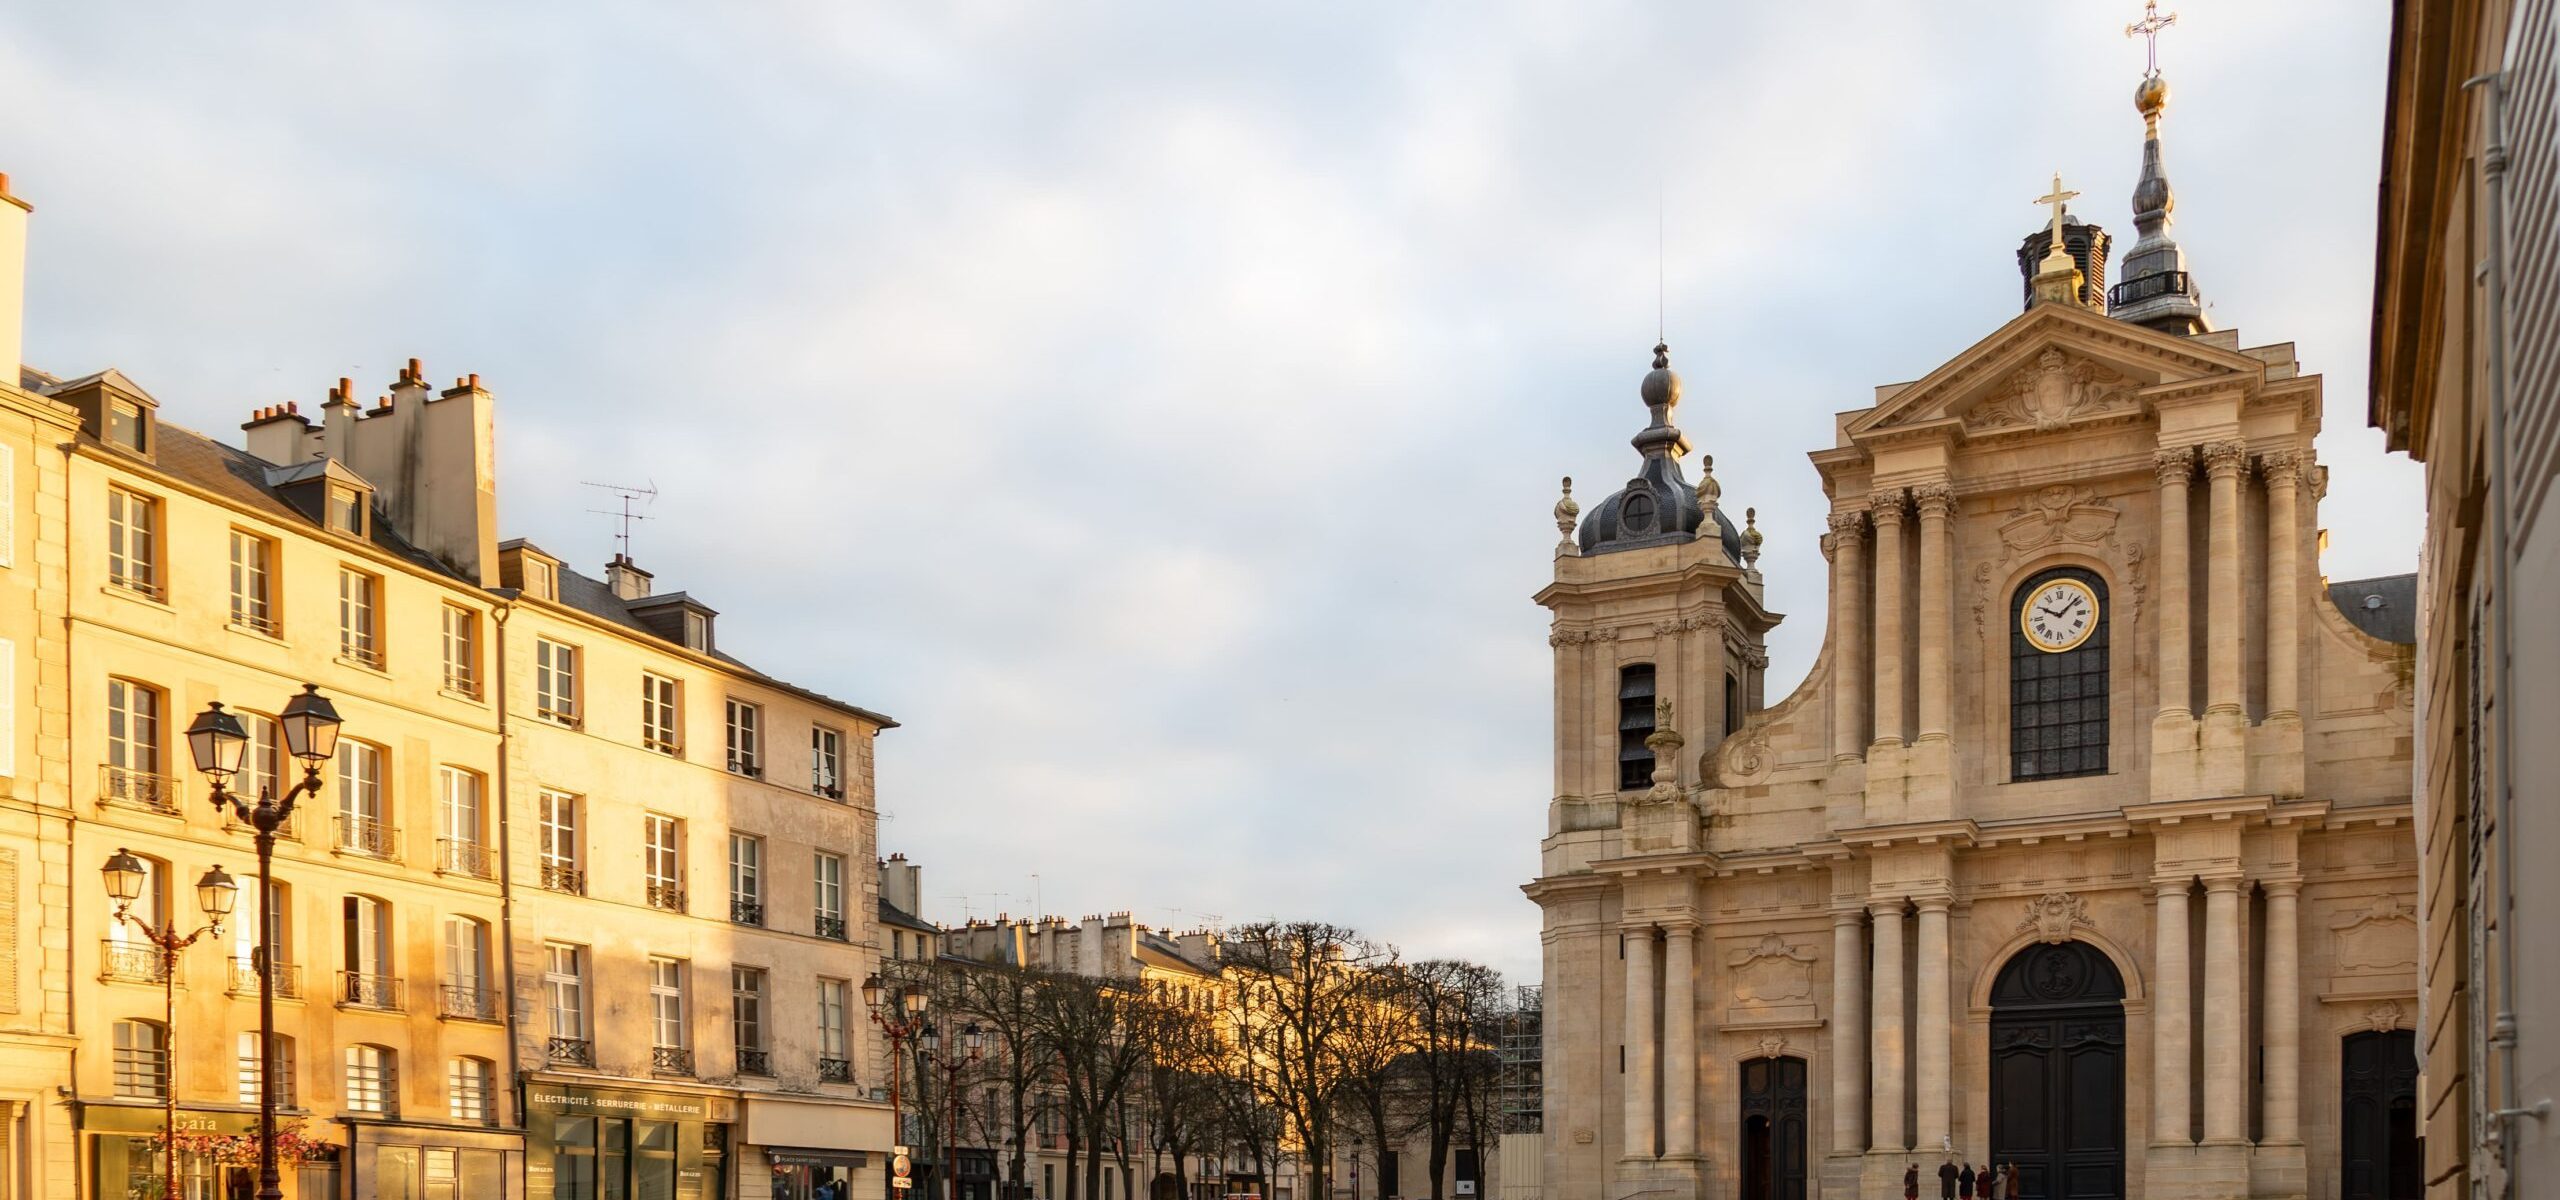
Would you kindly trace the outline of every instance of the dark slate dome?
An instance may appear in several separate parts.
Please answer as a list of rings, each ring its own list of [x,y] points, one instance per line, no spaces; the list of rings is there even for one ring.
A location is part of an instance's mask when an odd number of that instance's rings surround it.
[[[1588,510],[1576,536],[1580,549],[1587,554],[1687,542],[1697,535],[1706,518],[1694,486],[1687,480],[1677,456],[1687,448],[1685,438],[1669,419],[1682,394],[1679,377],[1670,370],[1667,345],[1656,345],[1653,369],[1640,384],[1640,394],[1652,417],[1651,423],[1632,440],[1644,457],[1637,476]],[[1728,558],[1740,564],[1743,544],[1739,531],[1719,509],[1715,515],[1716,532]]]

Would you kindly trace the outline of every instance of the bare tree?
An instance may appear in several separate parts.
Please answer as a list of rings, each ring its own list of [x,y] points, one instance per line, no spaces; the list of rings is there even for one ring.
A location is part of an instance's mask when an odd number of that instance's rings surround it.
[[[1222,1072],[1230,1054],[1206,1008],[1158,992],[1143,1084],[1152,1148],[1159,1156],[1156,1169],[1161,1170],[1161,1155],[1171,1155],[1177,1194],[1189,1195],[1188,1159],[1221,1143],[1226,1115],[1221,1091],[1228,1079]]]
[[[1053,1062],[1063,1099],[1069,1168],[1066,1200],[1088,1197],[1100,1200],[1101,1157],[1112,1135],[1122,1131],[1121,1102],[1145,1060],[1144,1025],[1146,1000],[1135,990],[1117,982],[1048,972],[1039,973],[1032,992],[1034,1036]],[[1083,1152],[1083,1187],[1079,1189],[1074,1167]]]
[[[1276,1110],[1308,1173],[1305,1195],[1321,1200],[1330,1196],[1331,1155],[1336,1145],[1335,1119],[1350,1065],[1345,1057],[1375,995],[1371,973],[1393,962],[1393,951],[1363,939],[1352,930],[1317,922],[1263,922],[1235,929],[1225,944],[1225,962],[1232,980],[1226,991],[1242,1070],[1265,1103]]]
[[[1493,969],[1459,960],[1429,960],[1407,968],[1401,999],[1412,1020],[1414,1047],[1404,1064],[1419,1129],[1427,1135],[1430,1198],[1439,1200],[1450,1149],[1463,1128],[1468,1134],[1481,1171],[1481,1129],[1499,1079],[1498,1039],[1491,1033],[1491,1021],[1499,1006],[1502,981]]]
[[[951,1003],[982,1027],[987,1047],[983,1076],[997,1087],[1003,1103],[981,1114],[989,1137],[1010,1148],[1007,1172],[1009,1198],[1028,1195],[1027,1169],[1030,1132],[1036,1114],[1039,1090],[1054,1075],[1055,1057],[1038,1035],[1038,975],[1009,965],[987,964],[956,968]]]

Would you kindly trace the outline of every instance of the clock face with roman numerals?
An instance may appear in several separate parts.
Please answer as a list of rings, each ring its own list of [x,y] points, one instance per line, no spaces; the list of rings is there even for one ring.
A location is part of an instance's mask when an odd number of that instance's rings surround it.
[[[2026,600],[2020,616],[2021,633],[2036,649],[2050,653],[2064,652],[2080,646],[2095,631],[2099,617],[2099,601],[2094,592],[2083,582],[2067,578],[2053,580],[2036,589]]]

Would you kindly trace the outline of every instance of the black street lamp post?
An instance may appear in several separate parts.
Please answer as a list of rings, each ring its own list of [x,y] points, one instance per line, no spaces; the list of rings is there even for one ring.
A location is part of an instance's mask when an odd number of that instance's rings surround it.
[[[229,782],[243,767],[250,739],[239,719],[212,702],[186,732],[195,769],[210,780],[212,805],[253,830],[259,892],[258,928],[253,966],[259,981],[260,1075],[257,1200],[283,1200],[276,1160],[276,1053],[274,1031],[273,960],[270,872],[275,834],[290,818],[297,802],[321,789],[321,766],[333,757],[341,720],[332,703],[320,694],[317,685],[305,684],[303,692],[288,702],[278,716],[286,751],[304,766],[304,777],[279,797],[263,789],[253,802],[229,791]]]
[[[905,1144],[901,1095],[903,1078],[903,1046],[925,1028],[925,1013],[929,997],[923,988],[907,983],[887,989],[877,973],[867,976],[860,988],[871,1019],[888,1036],[893,1070],[891,1092],[894,1143]]]
[[[208,917],[208,923],[189,933],[179,934],[174,911],[156,926],[132,914],[132,905],[140,897],[148,873],[142,861],[122,847],[101,868],[118,923],[133,926],[153,948],[164,993],[164,1018],[160,1083],[164,1101],[164,1170],[162,1195],[174,1200],[178,1193],[176,1125],[175,1018],[174,993],[179,952],[207,936],[220,937],[236,901],[237,883],[217,863],[196,884],[198,904]]]
[[[948,1184],[947,1200],[958,1200],[958,1129],[959,1091],[956,1082],[961,1071],[980,1060],[983,1041],[979,1026],[972,1021],[961,1030],[961,1045],[948,1057],[940,1054],[941,1040],[938,1029],[930,1024],[925,1027],[920,1038],[924,1062],[942,1069],[945,1077],[946,1116],[938,1158]]]

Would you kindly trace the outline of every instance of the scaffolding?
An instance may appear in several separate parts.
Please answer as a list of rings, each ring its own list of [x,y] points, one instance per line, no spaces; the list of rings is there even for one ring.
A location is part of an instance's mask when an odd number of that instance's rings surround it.
[[[1499,1016],[1500,1094],[1503,1134],[1534,1134],[1542,1131],[1543,1077],[1542,987],[1531,985],[1516,988],[1512,1004]]]

